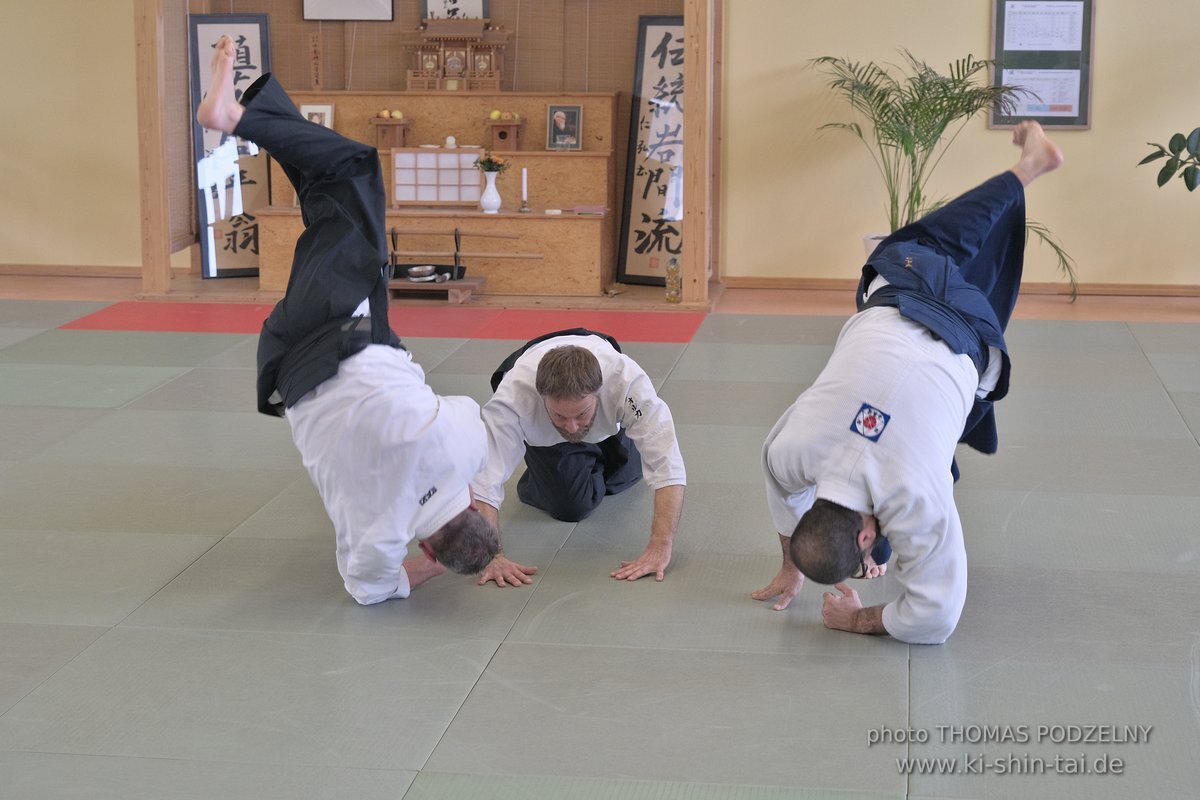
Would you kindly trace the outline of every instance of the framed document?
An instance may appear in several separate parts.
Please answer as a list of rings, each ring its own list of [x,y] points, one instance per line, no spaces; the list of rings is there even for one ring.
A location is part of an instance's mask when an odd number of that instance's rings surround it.
[[[1094,31],[1094,0],[993,0],[993,18],[992,57],[995,63],[992,84],[1016,86],[1024,89],[1010,115],[993,108],[989,121],[990,127],[1011,127],[1024,120],[1035,120],[1045,127],[1090,128],[1090,109]]]

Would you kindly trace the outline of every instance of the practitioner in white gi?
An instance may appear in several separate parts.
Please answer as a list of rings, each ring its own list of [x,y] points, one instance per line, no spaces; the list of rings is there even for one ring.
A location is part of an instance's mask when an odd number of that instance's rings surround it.
[[[387,258],[382,176],[376,150],[304,119],[276,81],[266,74],[237,97],[233,82],[234,45],[226,36],[214,47],[212,87],[197,111],[199,124],[256,142],[277,160],[298,192],[305,229],[297,243],[287,292],[262,326],[258,352],[258,410],[287,419],[304,462],[336,530],[336,560],[347,590],[361,605],[409,596],[410,590],[447,569],[472,575],[488,564],[499,549],[495,529],[474,507],[468,484],[486,461],[486,438],[476,402],[466,397],[439,397],[425,384],[424,374],[389,327],[387,316]],[[408,544],[416,538],[423,555],[406,560]]]
[[[654,492],[654,509],[649,542],[637,559],[621,562],[611,577],[631,581],[652,573],[661,582],[671,557],[673,543],[682,510],[686,476],[670,410],[657,394],[645,370],[621,352],[617,342],[605,334],[576,328],[539,336],[509,356],[492,376],[493,396],[481,410],[488,434],[488,464],[471,484],[481,512],[499,528],[499,510],[504,498],[504,486],[523,456],[527,467],[517,485],[518,498],[562,521],[578,521],[589,515],[606,496],[624,491],[643,478]],[[501,551],[481,574],[480,585],[494,580],[497,586],[528,584],[538,568],[513,562]]]
[[[826,368],[773,427],[762,450],[769,509],[783,548],[783,566],[769,585],[751,594],[756,600],[778,599],[773,608],[786,609],[807,578],[836,587],[823,595],[822,619],[828,628],[866,634],[888,634],[907,643],[943,643],[957,625],[966,597],[967,575],[962,530],[953,495],[955,445],[961,441],[987,454],[997,451],[997,439],[992,404],[1007,393],[1010,364],[1002,335],[1019,292],[1025,237],[1024,188],[1062,163],[1062,153],[1035,122],[1024,122],[1015,129],[1013,140],[1022,150],[1015,166],[884,240],[867,261],[858,290],[859,312],[844,325]],[[864,609],[855,590],[844,582],[847,578],[883,575],[890,544],[896,555],[894,572],[902,589],[897,600]]]

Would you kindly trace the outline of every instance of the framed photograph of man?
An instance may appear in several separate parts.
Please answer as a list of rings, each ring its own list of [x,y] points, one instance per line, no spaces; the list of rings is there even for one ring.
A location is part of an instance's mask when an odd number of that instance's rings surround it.
[[[305,104],[300,106],[301,115],[310,121],[327,128],[333,128],[333,104]]]
[[[547,140],[546,149],[551,150],[582,150],[582,105],[549,105],[547,113]]]

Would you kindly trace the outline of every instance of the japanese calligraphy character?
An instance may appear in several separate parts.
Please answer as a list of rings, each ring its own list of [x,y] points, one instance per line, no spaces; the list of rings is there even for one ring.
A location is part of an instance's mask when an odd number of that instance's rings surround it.
[[[637,243],[634,249],[637,254],[644,254],[651,251],[665,251],[674,254],[679,254],[682,250],[682,242],[678,241],[672,248],[672,236],[677,240],[680,234],[679,228],[670,224],[671,221],[661,216],[652,219],[647,213],[641,213],[642,225],[653,225],[653,229],[635,231]]]
[[[652,52],[650,57],[658,59],[658,70],[663,71],[668,58],[672,66],[681,66],[683,62],[683,55],[682,38],[673,40],[681,46],[671,49],[673,38],[671,32],[667,31]]]

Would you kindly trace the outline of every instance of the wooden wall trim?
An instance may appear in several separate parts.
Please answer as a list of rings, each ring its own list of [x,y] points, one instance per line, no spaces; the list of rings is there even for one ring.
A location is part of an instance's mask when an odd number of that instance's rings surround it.
[[[845,279],[828,279],[779,277],[723,276],[720,281],[724,287],[734,289],[770,289],[793,290],[836,290],[853,291],[857,284],[857,280]]]
[[[0,264],[0,276],[48,277],[117,278],[139,278],[142,274],[142,268],[134,266],[127,267],[94,265],[24,264]]]
[[[713,116],[713,42],[714,0],[684,0],[684,49],[685,81],[683,94],[685,143],[684,152],[684,216],[683,223],[682,298],[685,303],[708,303],[708,276],[712,250],[712,198],[710,177],[713,169],[712,146],[709,138]]]
[[[137,77],[137,93],[140,167],[139,173],[142,287],[146,294],[166,294],[170,286],[170,235],[169,202],[167,190],[167,157],[162,107],[165,90],[163,0],[136,0],[134,5]]]
[[[724,0],[719,0],[711,5],[709,75],[710,80],[709,147],[710,160],[709,213],[709,262],[710,266],[709,283],[723,272],[721,232],[722,228],[723,154],[723,122],[724,48],[725,44],[724,23]]]
[[[720,280],[724,287],[732,289],[827,290],[854,291],[858,283],[857,279],[834,279],[771,277],[725,276]],[[1078,287],[1078,295],[1083,296],[1164,297],[1200,297],[1200,285],[1081,283]],[[1070,288],[1067,284],[1043,282],[1024,282],[1021,287],[1022,294],[1057,295],[1070,295]]]

